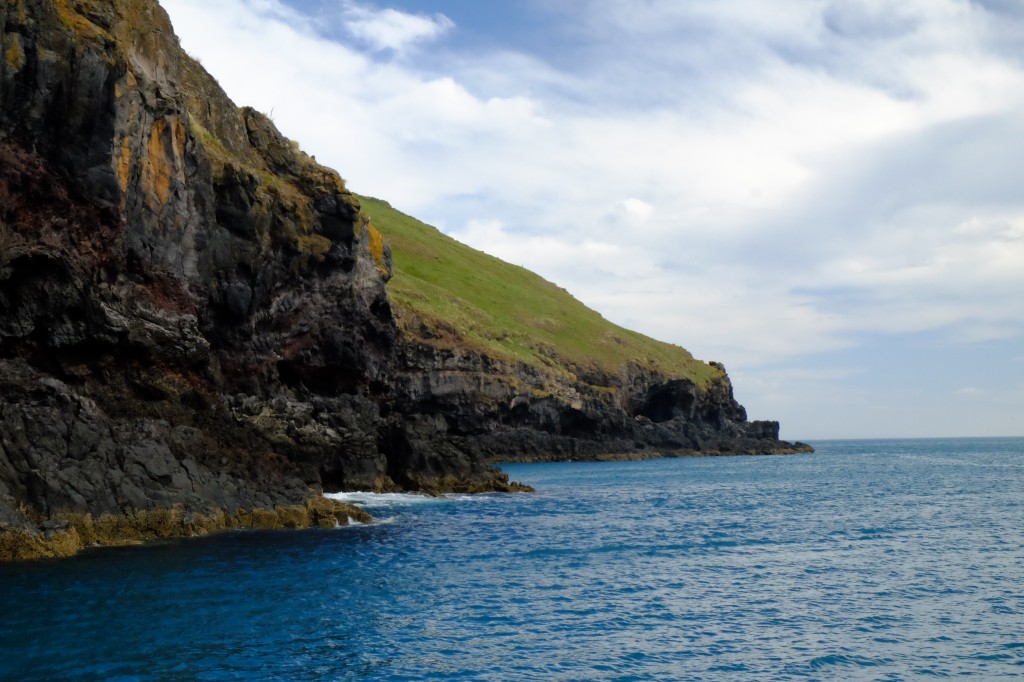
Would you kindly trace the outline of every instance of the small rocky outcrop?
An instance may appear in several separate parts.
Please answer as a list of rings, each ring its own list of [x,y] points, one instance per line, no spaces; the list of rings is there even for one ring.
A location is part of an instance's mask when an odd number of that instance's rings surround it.
[[[634,368],[588,381],[547,377],[534,368],[499,362],[472,351],[441,350],[397,327],[387,292],[391,253],[338,174],[303,153],[256,110],[235,107],[211,76],[181,50],[167,17],[155,0],[8,0],[0,9],[0,559],[67,555],[89,544],[110,544],[236,527],[297,527],[343,523],[360,511],[321,500],[324,490],[517,490],[488,460],[686,452],[782,452],[807,448],[778,441],[778,424],[747,421],[724,374],[708,388]]]

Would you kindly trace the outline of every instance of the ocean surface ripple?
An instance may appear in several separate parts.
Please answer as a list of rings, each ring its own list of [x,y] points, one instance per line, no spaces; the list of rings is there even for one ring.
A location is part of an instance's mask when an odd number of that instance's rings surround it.
[[[899,680],[972,677],[979,680],[1024,679],[1024,439],[820,441],[816,455],[653,460],[636,462],[506,465],[511,477],[537,487],[537,494],[462,496],[348,496],[372,512],[377,523],[328,531],[238,532],[160,545],[91,551],[69,560],[0,566],[0,680]]]

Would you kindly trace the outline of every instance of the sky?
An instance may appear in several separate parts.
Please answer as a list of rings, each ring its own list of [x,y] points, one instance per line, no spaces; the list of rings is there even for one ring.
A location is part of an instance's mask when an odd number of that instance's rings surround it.
[[[1024,435],[1024,83],[1024,3],[1012,0],[466,0],[162,0],[184,47],[214,75],[236,103],[261,110],[317,160],[338,170],[354,192],[378,197],[475,248],[536,271],[618,324],[685,347],[698,358],[723,362],[751,419],[778,419],[787,439]]]

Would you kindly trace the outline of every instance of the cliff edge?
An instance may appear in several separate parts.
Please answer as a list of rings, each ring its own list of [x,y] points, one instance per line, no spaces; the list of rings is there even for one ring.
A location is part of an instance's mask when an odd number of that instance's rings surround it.
[[[457,253],[450,267],[516,278],[480,255],[378,201],[354,196],[336,172],[316,164],[259,112],[235,106],[202,67],[182,51],[166,15],[154,0],[10,0],[0,5],[0,461],[0,558],[67,555],[89,544],[111,544],[232,527],[296,527],[344,523],[360,511],[322,500],[321,492],[340,489],[507,490],[516,488],[488,461],[694,452],[761,453],[803,451],[808,447],[779,441],[777,422],[748,422],[722,366],[700,363],[677,347],[633,345],[637,336],[609,325],[579,327],[579,315],[532,314],[538,331],[523,330],[452,284],[460,279],[417,266],[421,246]],[[562,332],[598,341],[597,351],[557,346]],[[554,305],[577,312],[578,303],[562,291]]]

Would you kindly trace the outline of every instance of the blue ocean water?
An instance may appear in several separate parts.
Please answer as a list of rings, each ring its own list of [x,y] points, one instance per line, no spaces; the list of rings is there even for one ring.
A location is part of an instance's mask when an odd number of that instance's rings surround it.
[[[537,494],[450,497],[364,496],[358,499],[380,520],[375,524],[328,531],[234,533],[146,547],[91,551],[69,560],[0,566],[0,680],[913,680],[929,678],[1024,679],[1024,439],[821,441],[816,455],[679,459],[613,463],[514,464],[506,467],[513,478],[537,486]]]

